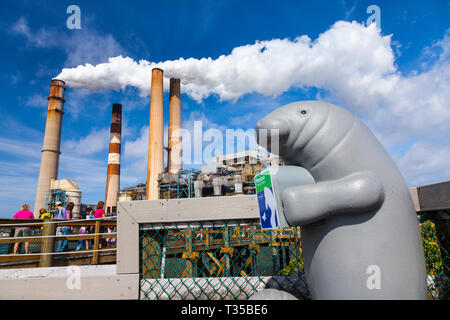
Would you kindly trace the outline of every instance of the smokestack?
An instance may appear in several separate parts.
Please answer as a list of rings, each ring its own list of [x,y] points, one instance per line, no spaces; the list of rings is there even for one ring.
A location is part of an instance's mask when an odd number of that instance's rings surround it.
[[[62,117],[64,113],[63,108],[64,102],[65,82],[61,80],[52,79],[50,87],[50,94],[48,97],[48,108],[46,124],[42,151],[40,168],[36,194],[34,210],[34,215],[37,219],[39,216],[39,210],[42,208],[46,208],[46,195],[50,186],[51,179],[57,179],[58,175],[58,169],[60,150],[61,131],[62,123]]]
[[[117,199],[120,187],[120,168],[121,146],[121,131],[122,109],[122,104],[113,104],[110,134],[110,141],[108,159],[107,177],[105,199],[105,209],[107,215],[115,215],[117,208]]]
[[[164,171],[164,152],[163,121],[163,70],[155,67],[152,71],[151,93],[150,100],[150,113],[149,130],[148,153],[147,176],[146,200],[154,200],[159,199],[159,192],[158,175]]]
[[[178,173],[178,171],[182,169],[182,147],[181,124],[181,114],[180,91],[180,79],[174,78],[170,78],[170,93],[169,112],[168,147],[169,151],[168,156],[168,173]]]

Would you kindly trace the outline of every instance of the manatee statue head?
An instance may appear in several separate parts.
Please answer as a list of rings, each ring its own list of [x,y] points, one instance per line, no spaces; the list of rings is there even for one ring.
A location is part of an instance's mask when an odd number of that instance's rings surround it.
[[[351,113],[343,109],[328,103],[317,101],[300,101],[285,105],[275,110],[257,123],[255,130],[257,143],[274,154],[279,154],[282,159],[288,164],[298,165],[308,168],[339,141],[349,128],[353,122],[355,118]]]

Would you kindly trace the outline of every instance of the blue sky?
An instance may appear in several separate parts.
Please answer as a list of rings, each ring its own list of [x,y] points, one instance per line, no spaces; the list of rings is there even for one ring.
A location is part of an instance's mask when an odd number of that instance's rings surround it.
[[[196,63],[203,58],[211,58],[218,66],[220,56],[227,56],[236,64],[233,48],[249,49],[258,41],[268,41],[278,48],[295,48],[295,38],[304,35],[309,37],[308,50],[293,51],[329,59],[327,65],[302,75],[306,80],[293,80],[281,70],[274,78],[287,85],[271,92],[271,84],[263,83],[248,92],[238,93],[229,100],[224,92],[211,89],[203,99],[194,99],[193,94],[182,94],[183,127],[191,128],[194,120],[202,120],[205,128],[216,128],[223,131],[227,128],[250,129],[262,117],[279,106],[296,100],[323,99],[340,105],[356,113],[377,135],[396,161],[409,185],[422,185],[450,179],[450,156],[449,139],[450,107],[448,103],[450,59],[450,5],[448,1],[148,1],[118,1],[17,1],[0,3],[1,70],[0,131],[0,217],[11,217],[23,202],[33,204],[40,161],[50,80],[60,74],[63,68],[72,68],[88,63],[94,66],[108,62],[108,58],[119,56],[156,63],[194,58]],[[93,204],[104,197],[111,103],[123,103],[122,171],[121,187],[130,186],[145,180],[149,107],[149,98],[138,88],[130,85],[118,90],[108,88],[92,91],[87,88],[67,88],[63,123],[59,178],[77,179],[83,194],[82,202]],[[359,55],[350,47],[342,48],[356,55],[348,54],[343,61],[335,41],[353,31],[357,44],[369,37],[363,26],[369,16],[365,11],[372,3],[380,6],[381,34],[372,34],[366,50],[388,54]],[[66,27],[66,8],[73,3],[81,8],[81,30],[71,30]],[[347,78],[356,73],[361,77],[354,80],[369,79],[370,86],[353,88],[351,84],[340,85],[339,77]],[[165,92],[165,110],[168,115],[168,96]],[[183,72],[183,66],[172,72]],[[246,70],[253,73],[251,63]],[[351,25],[352,20],[362,25]],[[345,20],[348,24],[335,24]],[[275,39],[285,39],[279,43]]]

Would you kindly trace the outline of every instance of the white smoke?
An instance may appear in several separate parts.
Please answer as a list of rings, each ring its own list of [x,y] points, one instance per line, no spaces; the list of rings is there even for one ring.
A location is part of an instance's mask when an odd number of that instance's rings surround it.
[[[383,36],[374,24],[367,26],[354,22],[338,21],[314,40],[305,35],[292,39],[272,39],[234,48],[231,53],[214,58],[191,58],[160,62],[136,61],[128,57],[116,56],[103,63],[95,65],[87,64],[64,70],[56,77],[65,81],[71,88],[87,88],[92,90],[111,89],[119,90],[129,86],[137,87],[143,97],[150,93],[151,68],[158,67],[164,70],[165,90],[169,90],[168,79],[174,76],[181,79],[182,91],[199,102],[211,95],[216,95],[222,100],[236,100],[246,94],[255,92],[267,96],[277,96],[294,87],[312,87],[320,89],[318,94],[326,94],[325,98],[349,108],[358,113],[386,146],[391,147],[400,146],[400,153],[394,156],[411,184],[431,182],[437,178],[448,179],[449,175],[446,165],[450,160],[448,141],[450,129],[450,89],[450,28],[441,40],[435,41],[425,48],[417,61],[424,61],[418,68],[405,75],[398,70],[392,48],[400,55],[401,43],[391,41],[391,35]]]
[[[277,96],[293,87],[312,87],[323,89],[329,99],[351,109],[367,119],[368,124],[386,145],[394,145],[399,142],[431,133],[439,135],[450,130],[450,110],[448,104],[450,94],[450,28],[443,38],[424,49],[429,65],[422,72],[417,71],[408,76],[402,75],[398,70],[391,44],[391,35],[383,36],[375,24],[365,26],[356,22],[339,21],[313,41],[306,35],[291,39],[274,39],[234,48],[230,54],[213,58],[168,60],[163,62],[135,61],[128,57],[119,56],[110,58],[108,62],[95,65],[85,64],[75,68],[65,69],[57,76],[73,88],[88,88],[92,90],[111,89],[119,90],[129,86],[137,87],[143,97],[150,93],[151,68],[158,67],[164,70],[165,90],[169,89],[169,77],[181,78],[182,91],[199,102],[211,95],[216,95],[222,100],[236,100],[246,94],[254,92],[267,96]]]
[[[217,58],[187,59],[170,60],[162,62],[151,62],[144,60],[137,62],[130,58],[120,56],[109,58],[108,62],[95,65],[87,64],[65,69],[56,77],[65,81],[71,88],[88,88],[92,90],[111,89],[118,90],[130,86],[138,88],[144,97],[150,93],[151,68],[158,67],[164,70],[165,86],[168,90],[168,79],[172,77],[181,78],[182,90],[198,102],[215,93],[222,100],[235,100],[248,93],[256,92],[268,96],[276,96],[294,87],[310,86],[328,90],[353,105],[360,105],[363,99],[367,99],[367,92],[372,100],[392,89],[392,83],[396,81],[394,61],[390,36],[382,36],[374,24],[367,27],[358,23],[339,21],[313,41],[306,34],[293,39],[276,39],[265,41],[258,41],[253,44],[234,48],[230,54],[222,55]]]

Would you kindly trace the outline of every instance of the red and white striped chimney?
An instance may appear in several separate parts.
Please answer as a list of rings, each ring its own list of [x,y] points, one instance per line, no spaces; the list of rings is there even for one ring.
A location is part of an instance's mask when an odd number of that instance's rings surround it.
[[[117,211],[117,200],[120,189],[120,169],[121,147],[121,131],[122,109],[122,104],[113,104],[111,124],[110,135],[110,141],[108,159],[107,177],[105,199],[105,209],[106,215],[115,215]]]

